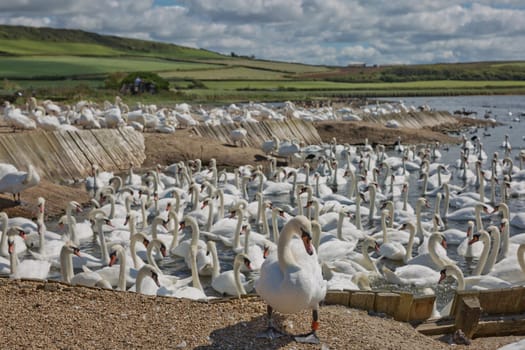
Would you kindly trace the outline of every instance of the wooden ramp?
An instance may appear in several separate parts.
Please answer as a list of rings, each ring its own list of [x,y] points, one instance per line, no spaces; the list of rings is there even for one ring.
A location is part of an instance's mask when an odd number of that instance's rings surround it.
[[[92,164],[98,165],[102,170],[115,171],[129,169],[130,164],[139,167],[146,158],[145,153],[144,136],[140,133],[128,128],[124,129],[82,130],[75,132],[69,131],[65,132],[59,131],[52,132],[38,131],[19,133],[0,133],[0,162],[14,164],[19,170],[27,170],[29,164],[34,165],[41,177],[53,180],[80,180],[88,176]]]
[[[304,121],[297,119],[288,119],[283,121],[261,121],[257,123],[237,123],[230,125],[221,125],[217,126],[201,125],[193,127],[194,132],[199,136],[214,139],[226,144],[235,144],[230,135],[231,131],[241,127],[247,130],[247,136],[245,140],[245,145],[256,148],[260,147],[267,140],[271,140],[272,136],[276,136],[281,140],[296,140],[304,143],[308,145],[315,144],[320,144],[322,141],[313,123]]]

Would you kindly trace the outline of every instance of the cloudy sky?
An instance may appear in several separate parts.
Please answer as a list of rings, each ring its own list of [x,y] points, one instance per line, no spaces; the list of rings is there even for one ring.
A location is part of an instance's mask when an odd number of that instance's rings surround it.
[[[232,52],[242,55],[253,55],[258,58],[319,64],[342,65],[360,62],[370,64],[456,62],[491,60],[523,60],[525,43],[525,0],[483,0],[475,1],[441,0],[180,0],[0,0],[0,23],[6,24],[80,29],[100,33],[174,43],[228,54]]]

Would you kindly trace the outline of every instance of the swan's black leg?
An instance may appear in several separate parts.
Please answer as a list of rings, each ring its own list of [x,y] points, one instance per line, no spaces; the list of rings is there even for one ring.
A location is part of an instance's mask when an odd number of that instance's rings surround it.
[[[312,331],[309,333],[302,335],[296,336],[295,339],[296,342],[302,343],[319,344],[320,342],[319,338],[317,337],[316,332],[318,330],[319,326],[319,322],[318,309],[314,309],[312,313]]]
[[[271,306],[267,304],[267,310],[268,326],[266,330],[257,334],[257,338],[265,338],[270,339],[272,340],[280,337],[285,335],[281,332],[274,326],[272,318],[272,314],[273,310]]]

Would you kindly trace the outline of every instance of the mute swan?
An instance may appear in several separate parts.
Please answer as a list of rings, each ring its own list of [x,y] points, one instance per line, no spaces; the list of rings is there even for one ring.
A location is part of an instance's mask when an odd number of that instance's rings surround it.
[[[509,257],[501,261],[494,265],[488,275],[495,277],[500,278],[514,285],[519,286],[523,285],[525,282],[525,244],[520,244],[515,256]]]
[[[71,279],[73,278],[74,274],[73,266],[72,261],[72,255],[80,256],[80,249],[75,245],[71,242],[65,242],[61,249],[60,256],[60,267],[61,271],[62,281],[67,283],[71,283]]]
[[[158,289],[160,285],[158,278],[159,271],[154,267],[148,264],[145,264],[139,269],[136,280],[136,284],[129,290],[131,291],[135,291],[140,294],[151,295],[156,295]],[[145,285],[144,286],[145,281],[150,281]],[[150,277],[149,279],[145,280],[146,277]],[[154,284],[153,286],[152,281]]]
[[[10,255],[8,247],[8,233],[9,229],[8,218],[7,214],[4,212],[0,212],[0,224],[2,228],[0,243],[0,255],[6,257]],[[19,235],[11,238],[11,240],[15,241],[15,245],[14,248],[17,255],[22,255],[27,251],[27,247],[25,243],[25,232],[21,228],[19,231]]]
[[[485,275],[477,276],[464,277],[463,273],[460,268],[456,265],[447,265],[440,273],[440,277],[439,282],[443,281],[447,276],[453,276],[457,281],[457,291],[468,290],[484,290],[491,289],[508,288],[512,286],[510,283],[496,277],[490,276]]]
[[[247,282],[245,277],[240,271],[242,266],[246,266],[250,271],[250,259],[243,253],[239,253],[234,257],[233,269],[220,273],[220,264],[215,244],[213,241],[208,241],[208,248],[212,256],[213,272],[212,274],[211,287],[222,295],[239,296],[247,294],[245,287],[246,282]]]
[[[113,287],[117,287],[118,290],[124,291],[135,283],[138,271],[130,268],[127,264],[127,253],[124,247],[120,244],[115,244],[111,246],[110,261],[108,266],[98,270],[94,271],[98,274],[105,280],[109,282]],[[120,265],[115,265],[118,259]]]
[[[206,254],[207,250],[206,243],[200,239],[200,230],[196,221],[193,217],[186,215],[180,224],[181,230],[187,225],[189,225],[191,229],[191,239],[183,240],[169,251],[174,255],[183,257],[188,267],[191,267],[192,261],[189,253],[192,246],[196,247],[195,256],[197,268],[196,269],[197,273],[204,275],[211,275],[211,269],[209,268],[210,262],[210,257]]]
[[[474,229],[474,221],[469,220],[467,224],[468,225],[466,233],[466,236],[460,244],[458,245],[457,250],[458,255],[462,256],[467,257],[479,258],[483,250],[483,242],[470,242]]]
[[[191,261],[191,280],[192,286],[190,286],[186,283],[185,285],[181,286],[177,285],[165,287],[161,287],[157,292],[158,295],[162,295],[171,296],[177,298],[182,298],[194,300],[207,300],[208,296],[204,292],[202,285],[199,278],[199,274],[197,270],[197,262],[196,258],[197,254],[197,246],[191,246],[189,250],[189,257]]]
[[[4,175],[0,180],[0,192],[6,193],[10,193],[13,195],[13,199],[20,203],[20,193],[26,189],[38,185],[40,182],[40,177],[38,173],[35,168],[30,164],[27,172],[21,171],[11,172]]]
[[[277,254],[272,254],[267,257],[261,268],[260,278],[256,281],[255,288],[257,292],[267,304],[267,312],[269,324],[268,330],[257,337],[273,338],[279,336],[279,332],[274,328],[271,316],[274,309],[282,313],[295,313],[305,309],[312,309],[312,331],[306,335],[294,338],[299,342],[320,343],[315,331],[319,328],[319,302],[324,299],[328,283],[323,279],[321,269],[317,261],[317,255],[311,243],[311,223],[305,216],[297,216],[287,222],[280,233],[277,250]]]
[[[8,249],[10,257],[10,262],[11,272],[10,277],[17,279],[21,278],[36,279],[42,280],[47,279],[51,265],[49,262],[45,261],[29,259],[24,259],[21,263],[19,260],[15,250],[15,241],[8,238]],[[18,235],[22,232],[20,227],[14,226],[9,229],[7,233],[10,237]]]
[[[30,118],[24,114],[22,112],[19,108],[15,108],[15,107],[11,105],[9,101],[4,101],[4,121],[16,131],[16,129],[31,130],[36,128],[36,123]]]

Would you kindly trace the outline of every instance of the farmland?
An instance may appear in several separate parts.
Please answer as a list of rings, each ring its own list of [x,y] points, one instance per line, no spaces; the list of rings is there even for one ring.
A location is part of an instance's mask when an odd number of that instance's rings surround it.
[[[74,96],[87,94],[102,99],[115,95],[118,84],[107,85],[107,81],[135,72],[153,72],[169,82],[171,92],[152,97],[157,100],[188,100],[220,102],[259,100],[301,99],[379,96],[484,94],[525,94],[525,62],[479,62],[448,64],[375,66],[364,65],[343,67],[321,66],[289,62],[279,62],[234,55],[224,55],[206,50],[156,42],[102,35],[76,30],[6,26],[0,26],[0,77],[3,81],[0,92],[5,95],[17,90],[31,88],[37,95],[68,100]]]

